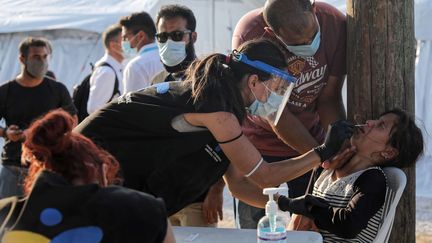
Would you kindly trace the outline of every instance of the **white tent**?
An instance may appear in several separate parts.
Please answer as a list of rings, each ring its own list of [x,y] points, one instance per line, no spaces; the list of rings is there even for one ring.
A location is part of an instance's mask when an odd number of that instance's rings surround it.
[[[1,0],[0,25],[0,84],[13,78],[19,72],[18,53],[18,44],[25,37],[30,35],[45,36],[53,42],[53,56],[50,62],[50,69],[54,71],[58,79],[64,82],[71,91],[73,84],[78,82],[90,72],[89,62],[94,62],[104,54],[101,41],[101,34],[108,26],[117,22],[121,16],[140,11],[148,11],[154,18],[161,5],[177,3],[190,7],[195,13],[197,20],[198,41],[196,45],[198,54],[205,54],[215,51],[225,53],[230,49],[232,32],[237,22],[242,15],[252,9],[263,6],[264,0],[184,0],[180,1],[164,0],[95,0],[91,1],[83,0]],[[415,29],[416,37],[419,42],[416,66],[416,112],[419,123],[424,129],[427,144],[424,158],[417,164],[417,193],[424,196],[432,196],[432,189],[429,185],[432,181],[432,146],[430,137],[432,133],[432,115],[427,108],[432,100],[432,88],[428,78],[432,76],[432,29],[430,25],[432,17],[432,0],[415,0]],[[345,13],[346,10],[345,0],[325,0]]]
[[[14,78],[19,71],[18,54],[18,44],[25,36],[44,36],[53,42],[53,54],[50,64],[50,70],[54,71],[58,79],[65,83],[70,91],[75,83],[79,82],[85,76],[90,73],[90,62],[94,63],[104,54],[101,39],[101,33],[110,25],[118,22],[120,18],[134,12],[145,11],[150,13],[154,18],[162,5],[176,3],[187,6],[192,9],[197,19],[197,27],[198,39],[196,44],[197,54],[206,54],[215,51],[225,53],[230,49],[232,32],[237,22],[244,14],[252,9],[263,6],[264,0],[186,0],[179,1],[165,0],[60,0],[56,1],[48,0],[2,0],[0,15],[0,53],[2,57],[0,61],[0,83]]]

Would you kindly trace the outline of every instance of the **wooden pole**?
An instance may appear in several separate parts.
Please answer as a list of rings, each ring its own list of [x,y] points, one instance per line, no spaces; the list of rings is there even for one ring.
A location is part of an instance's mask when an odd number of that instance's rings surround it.
[[[414,22],[414,0],[347,0],[347,67],[348,71],[347,86],[348,118],[353,119],[359,114],[363,119],[379,117],[377,116],[386,110],[396,107],[404,109],[414,115],[414,71],[415,51]],[[399,242],[404,243],[415,242],[415,166],[404,170],[407,176],[407,184],[397,210],[390,242]]]

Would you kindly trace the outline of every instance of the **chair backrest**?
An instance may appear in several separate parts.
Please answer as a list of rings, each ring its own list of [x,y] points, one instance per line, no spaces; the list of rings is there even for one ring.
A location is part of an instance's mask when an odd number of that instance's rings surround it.
[[[401,197],[407,181],[405,173],[401,169],[394,167],[387,167],[383,169],[387,178],[387,189],[385,199],[383,216],[383,220],[377,235],[373,243],[387,243],[389,239],[395,216],[396,208]]]

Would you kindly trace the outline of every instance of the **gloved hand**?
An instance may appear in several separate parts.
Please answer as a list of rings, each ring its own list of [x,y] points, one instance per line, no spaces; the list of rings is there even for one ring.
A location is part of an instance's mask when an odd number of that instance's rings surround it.
[[[345,140],[350,138],[353,134],[354,130],[354,125],[345,120],[340,120],[329,125],[329,126],[324,143],[321,145],[314,148],[314,151],[318,154],[321,159],[321,163],[329,159],[337,153],[340,149]]]
[[[312,214],[311,213],[312,208],[315,207],[327,208],[329,205],[324,199],[308,194],[296,198],[292,198],[292,199],[282,195],[279,197],[277,202],[278,204],[279,209],[283,211],[288,211],[295,214],[299,214],[313,219],[314,218]]]

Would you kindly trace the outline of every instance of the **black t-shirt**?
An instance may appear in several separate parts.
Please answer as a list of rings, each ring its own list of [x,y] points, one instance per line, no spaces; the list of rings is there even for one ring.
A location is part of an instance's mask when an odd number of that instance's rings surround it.
[[[201,113],[223,111],[217,104],[196,106],[192,101],[190,87],[181,82],[163,82],[140,91],[129,93],[120,97],[118,101],[109,103],[103,108],[92,114],[74,130],[90,138],[114,155],[120,163],[125,181],[124,186],[150,193],[165,200],[169,216],[191,203],[207,189],[222,177],[228,166],[228,160],[212,135],[207,129],[190,132],[179,132],[171,126],[172,119],[184,113]]]
[[[7,126],[16,125],[23,130],[28,128],[32,121],[40,117],[49,111],[58,108],[62,108],[72,115],[77,113],[67,89],[62,83],[54,81],[46,77],[38,86],[32,87],[22,87],[15,79],[0,86],[0,119],[4,118]],[[4,165],[11,165],[20,166],[21,148],[21,142],[13,142],[6,139],[3,149],[2,155],[2,161]]]
[[[19,231],[31,232],[49,239],[53,242],[69,242],[73,239],[85,239],[89,242],[111,242],[116,243],[145,242],[154,243],[163,242],[167,231],[167,216],[163,201],[147,194],[122,187],[112,186],[103,188],[96,184],[77,186],[72,185],[62,177],[51,172],[44,171],[39,176],[29,198],[22,215],[17,224],[12,230],[19,235]],[[21,209],[14,211],[14,217],[8,222],[11,226],[16,220]],[[15,242],[20,242],[17,237]]]

